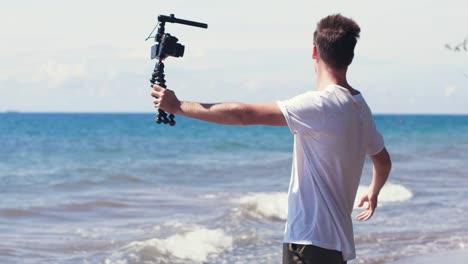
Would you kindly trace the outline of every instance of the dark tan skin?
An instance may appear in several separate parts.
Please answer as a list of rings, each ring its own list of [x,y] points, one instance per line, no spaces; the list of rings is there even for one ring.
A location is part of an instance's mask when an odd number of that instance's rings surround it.
[[[167,89],[154,84],[151,96],[155,98],[154,103],[155,107],[170,113],[214,123],[228,125],[239,125],[239,126],[252,125],[287,126],[287,123],[279,107],[276,102],[253,104],[249,104],[230,102],[206,104],[195,102],[180,101],[172,90]],[[363,221],[370,219],[374,213],[377,206],[378,194],[388,178],[391,168],[391,162],[390,157],[385,147],[382,151],[370,157],[373,162],[373,175],[372,182],[367,192],[360,200],[359,207],[367,204],[363,211],[357,215],[357,219]],[[321,91],[331,85],[338,85],[349,90],[353,96],[360,93],[351,87],[346,79],[347,68],[338,70],[331,68],[321,60],[315,46],[313,49],[313,57],[315,64],[315,71],[317,75],[316,84],[317,90]]]

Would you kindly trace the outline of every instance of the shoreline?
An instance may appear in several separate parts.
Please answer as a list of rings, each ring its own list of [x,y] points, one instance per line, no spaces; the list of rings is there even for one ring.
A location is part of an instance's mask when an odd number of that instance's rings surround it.
[[[464,264],[468,263],[468,249],[458,249],[439,253],[433,253],[425,255],[414,256],[405,258],[389,263],[390,264],[441,264],[445,263],[456,264]]]

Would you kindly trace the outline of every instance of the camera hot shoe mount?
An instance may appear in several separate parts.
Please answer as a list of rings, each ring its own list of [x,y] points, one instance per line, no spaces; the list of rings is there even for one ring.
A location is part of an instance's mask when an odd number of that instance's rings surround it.
[[[155,27],[146,40],[152,37],[151,35],[157,27],[157,32],[154,38],[157,44],[151,47],[151,59],[157,59],[157,62],[150,80],[151,84],[151,88],[155,83],[163,88],[167,88],[164,71],[164,65],[163,60],[170,56],[175,57],[183,57],[185,47],[181,44],[177,43],[178,39],[165,32],[165,22],[174,23],[197,27],[206,28],[209,26],[203,23],[176,18],[172,13],[170,16],[160,15],[158,17],[158,25]],[[168,114],[161,109],[158,109],[158,114],[156,118],[156,123],[161,124],[168,124],[173,127],[176,123],[174,119],[176,117],[172,114]]]

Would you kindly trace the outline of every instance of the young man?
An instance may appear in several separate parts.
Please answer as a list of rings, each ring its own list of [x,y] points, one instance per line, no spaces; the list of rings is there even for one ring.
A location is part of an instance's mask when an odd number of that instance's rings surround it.
[[[339,14],[324,17],[318,24],[314,36],[313,58],[315,62],[316,81],[317,91],[310,91],[285,101],[257,104],[228,103],[206,104],[179,101],[173,91],[155,85],[151,95],[156,98],[155,107],[165,110],[166,112],[220,124],[233,125],[257,125],[288,126],[294,136],[293,163],[288,198],[288,217],[285,229],[283,249],[283,263],[296,263],[341,264],[356,257],[351,216],[366,154],[373,160],[373,178],[367,194],[360,200],[359,207],[367,203],[367,208],[356,216],[358,220],[368,220],[373,214],[376,208],[378,195],[388,177],[391,167],[390,157],[384,146],[383,138],[377,130],[370,110],[360,92],[352,88],[347,81],[346,72],[354,57],[354,50],[361,29],[354,21]]]

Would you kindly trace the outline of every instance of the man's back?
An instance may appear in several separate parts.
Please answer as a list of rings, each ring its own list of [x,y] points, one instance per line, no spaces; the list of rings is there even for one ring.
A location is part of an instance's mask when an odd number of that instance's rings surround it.
[[[345,87],[354,92],[347,80],[347,70],[354,57],[354,49],[360,34],[360,28],[355,21],[340,14],[333,14],[320,20],[314,33],[314,44],[312,52],[316,76],[316,89],[320,92],[309,92],[286,101],[253,104],[231,103],[205,104],[178,100],[174,92],[158,85],[153,86],[154,105],[166,112],[219,124],[232,125],[256,125],[289,126],[295,137],[293,166],[289,192],[289,206],[288,219],[283,247],[283,263],[341,263],[355,257],[352,224],[350,216],[366,153],[371,156],[374,165],[371,185],[365,196],[361,198],[359,205],[368,204],[367,208],[357,215],[357,219],[365,221],[371,218],[377,206],[377,196],[388,178],[391,168],[390,157],[383,144],[382,136],[377,132],[370,110],[361,95],[357,94],[353,96]]]
[[[356,193],[359,183],[366,154],[372,155],[380,151],[384,146],[381,135],[377,131],[370,110],[361,94],[353,95],[345,88],[337,85],[331,85],[322,91],[305,93],[286,101],[277,102],[283,113],[294,136],[294,156],[289,191],[288,220],[286,225],[284,243],[310,244],[329,249],[341,251],[345,260],[354,259],[355,253],[351,215]]]

